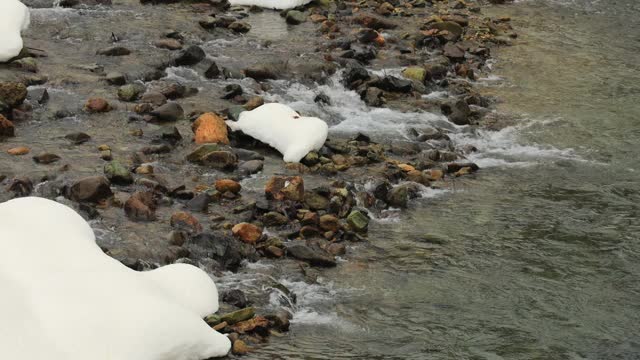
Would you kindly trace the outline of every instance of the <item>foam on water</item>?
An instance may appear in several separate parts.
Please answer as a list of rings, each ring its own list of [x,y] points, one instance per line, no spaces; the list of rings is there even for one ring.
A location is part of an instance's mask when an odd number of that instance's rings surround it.
[[[573,149],[559,149],[549,146],[526,142],[520,136],[534,125],[544,126],[550,124],[551,120],[536,121],[532,120],[525,120],[520,124],[497,131],[474,129],[464,126],[457,126],[449,122],[443,115],[426,112],[412,112],[404,113],[386,108],[374,108],[367,106],[356,92],[347,89],[340,83],[341,74],[340,71],[328,80],[327,84],[310,87],[302,84],[279,81],[272,82],[274,90],[265,96],[267,100],[284,103],[304,114],[320,117],[331,125],[330,132],[353,134],[361,132],[374,137],[383,136],[387,139],[409,139],[408,129],[433,126],[445,129],[452,140],[459,146],[471,145],[480,150],[468,156],[469,160],[477,162],[480,167],[498,167],[505,166],[514,167],[534,165],[545,160],[582,160]],[[314,102],[314,98],[321,93],[328,95],[332,101],[331,105],[319,105]],[[436,92],[424,96],[434,98],[446,96],[446,92]],[[380,74],[395,74],[397,69],[376,72]],[[500,77],[490,76],[485,79],[489,82],[499,81]]]

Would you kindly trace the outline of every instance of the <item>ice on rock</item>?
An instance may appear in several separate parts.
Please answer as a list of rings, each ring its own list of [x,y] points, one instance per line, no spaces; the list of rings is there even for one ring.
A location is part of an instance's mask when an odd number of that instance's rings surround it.
[[[5,62],[19,55],[23,47],[23,41],[21,35],[21,31],[27,29],[30,23],[30,13],[28,7],[18,0],[0,0],[0,62]]]
[[[314,117],[303,117],[288,106],[276,103],[269,103],[261,106],[251,111],[246,111],[241,113],[237,122],[227,120],[227,125],[234,131],[238,130],[277,149],[283,156],[283,160],[287,162],[298,162],[311,151],[320,149],[325,143],[328,133],[328,126],[325,121]]]
[[[148,272],[135,272],[105,254],[95,242],[94,233],[88,224],[73,210],[56,202],[39,198],[20,198],[0,204],[0,318],[0,358],[16,360],[50,359],[61,360],[200,360],[227,355],[231,345],[227,337],[213,330],[201,318],[218,310],[218,295],[214,282],[204,271],[186,264],[174,264]]]
[[[256,6],[265,8],[282,10],[295,8],[296,7],[305,5],[311,2],[311,0],[229,0],[230,4],[233,6]]]

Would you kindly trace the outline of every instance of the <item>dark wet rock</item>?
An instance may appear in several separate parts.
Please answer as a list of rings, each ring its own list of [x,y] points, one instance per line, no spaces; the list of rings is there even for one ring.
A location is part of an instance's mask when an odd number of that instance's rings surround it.
[[[60,160],[62,158],[61,157],[55,154],[51,153],[43,153],[33,157],[33,159],[36,163],[41,164],[51,164],[56,162]]]
[[[237,96],[243,94],[243,90],[241,86],[237,84],[230,84],[226,86],[225,86],[224,90],[225,92],[222,97],[222,99],[228,99],[226,100],[232,99]]]
[[[406,208],[408,202],[409,196],[408,187],[404,185],[400,185],[391,189],[387,195],[387,202],[391,207],[400,208]]]
[[[156,219],[155,211],[157,207],[157,202],[153,192],[147,191],[139,192],[134,193],[124,204],[124,210],[127,217],[134,221],[152,221]]]
[[[276,212],[269,212],[265,214],[264,213],[262,220],[265,226],[269,226],[271,227],[285,225],[289,221],[288,217],[280,213]]]
[[[242,244],[230,236],[217,233],[201,233],[191,238],[189,244],[189,248],[192,252],[198,252],[205,256],[218,262],[225,269],[233,271],[238,269],[243,259],[243,249],[241,248]]]
[[[97,53],[98,55],[111,56],[125,56],[130,54],[131,52],[128,48],[121,46],[113,46],[111,47],[110,47],[98,50]]]
[[[428,30],[434,29],[442,31],[444,30],[448,33],[443,37],[449,41],[453,41],[458,40],[461,36],[463,32],[463,27],[457,23],[452,21],[444,21],[442,22],[435,22],[428,25],[427,28]]]
[[[363,101],[369,106],[375,107],[379,107],[384,104],[383,93],[381,89],[372,86],[367,88],[364,94]]]
[[[349,87],[357,81],[365,81],[369,79],[370,75],[368,71],[363,67],[359,66],[349,67],[344,73],[342,79],[345,86]]]
[[[223,293],[222,297],[222,301],[226,303],[234,306],[238,308],[245,308],[250,305],[244,292],[238,289],[233,289],[227,291]]]
[[[158,91],[168,99],[176,99],[181,98],[186,96],[190,90],[190,89],[183,85],[177,82],[171,82],[173,83],[164,84]]]
[[[270,179],[265,186],[265,192],[267,199],[280,200],[302,201],[305,195],[303,178],[299,176],[288,177],[276,176]]]
[[[219,68],[215,62],[212,62],[212,63],[207,69],[204,74],[207,79],[211,79],[216,78],[220,76],[221,72]]]
[[[91,136],[85,133],[81,132],[76,132],[65,135],[65,139],[69,140],[72,144],[77,145],[83,144],[91,139]]]
[[[182,51],[178,55],[174,60],[175,64],[179,66],[189,66],[194,65],[200,62],[204,59],[206,55],[203,49],[196,45],[192,45]]]
[[[111,72],[106,75],[105,80],[111,85],[124,85],[126,82],[126,77],[124,74],[116,72]]]
[[[159,154],[164,154],[169,153],[172,151],[172,147],[166,144],[162,144],[164,145],[154,145],[143,147],[141,150],[142,153],[146,155]]]
[[[71,200],[79,202],[92,202],[96,203],[101,202],[113,196],[110,186],[109,180],[103,176],[91,176],[76,181],[68,188],[68,196]]]
[[[121,86],[118,90],[117,94],[118,98],[122,101],[131,102],[137,100],[140,96],[145,90],[145,86],[135,83],[137,84],[130,84]]]
[[[411,92],[412,88],[413,88],[411,80],[402,79],[392,76],[387,76],[378,81],[374,85],[383,90],[391,92],[395,92],[406,93]]]
[[[372,46],[367,45],[365,46],[359,46],[361,45],[356,46],[354,45],[351,50],[353,53],[353,58],[357,60],[362,63],[367,64],[371,60],[375,59],[377,56],[377,50]]]
[[[271,79],[277,79],[279,75],[277,75],[279,71],[276,69],[274,65],[255,65],[250,67],[243,70],[245,76],[251,78],[255,80],[260,81]]]
[[[319,104],[330,105],[331,105],[331,100],[329,96],[323,93],[319,93],[314,99],[314,102]]]
[[[243,162],[240,166],[238,170],[242,173],[249,175],[257,173],[261,171],[262,171],[264,162],[261,160],[251,160]]]
[[[235,21],[229,25],[228,28],[230,30],[237,33],[245,33],[250,31],[251,27],[248,23],[240,21]]]
[[[20,197],[29,196],[32,192],[34,188],[32,181],[26,177],[19,177],[11,180],[9,186],[7,187],[7,191],[14,193],[16,197]],[[0,181],[2,178],[0,175]]]
[[[326,210],[329,204],[329,199],[313,191],[306,191],[304,197],[304,201],[307,206],[312,210]]]
[[[252,160],[264,160],[264,156],[258,152],[241,148],[234,148],[233,151],[237,156],[239,160],[247,161]]]
[[[187,202],[186,207],[191,211],[205,213],[207,214],[210,203],[213,202],[213,198],[208,192],[204,192],[194,196],[192,199]]]
[[[184,110],[179,104],[174,102],[170,102],[159,107],[152,111],[151,113],[158,121],[163,122],[174,122],[183,118],[184,116]]]
[[[479,170],[479,166],[477,164],[469,162],[464,162],[462,163],[451,163],[447,164],[446,168],[446,172],[449,173],[455,173],[459,171],[464,168],[469,168],[473,172]]]
[[[408,141],[404,141],[398,140],[391,143],[390,151],[394,154],[401,155],[411,155],[416,154],[420,152],[420,146],[414,142]]]
[[[306,21],[306,16],[303,12],[295,10],[291,10],[289,11],[288,11],[285,18],[287,23],[293,25],[297,25],[302,23]]]
[[[66,118],[74,116],[74,113],[68,110],[59,110],[55,112],[54,116],[58,119]]]
[[[133,183],[133,176],[129,169],[122,164],[118,160],[114,160],[104,165],[104,171],[105,175],[110,182],[114,184],[127,185]]]
[[[0,102],[11,108],[18,106],[24,102],[27,97],[28,93],[26,86],[24,84],[17,82],[0,82]]]
[[[445,103],[441,105],[441,110],[444,115],[446,115],[451,122],[457,125],[470,125],[470,119],[471,111],[467,103],[462,99],[458,99],[451,102]]]
[[[374,197],[378,199],[386,201],[388,192],[392,187],[388,180],[382,179],[376,179],[371,182],[369,186]]]
[[[336,262],[334,256],[319,247],[313,246],[309,246],[299,241],[297,241],[286,246],[287,255],[300,260],[307,262],[313,266],[330,267],[336,266]]]

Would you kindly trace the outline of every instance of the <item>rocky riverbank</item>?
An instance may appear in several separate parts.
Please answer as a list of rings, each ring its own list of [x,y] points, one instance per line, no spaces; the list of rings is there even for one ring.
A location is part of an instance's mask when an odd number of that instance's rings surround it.
[[[240,269],[245,263],[267,258],[287,273],[312,283],[324,267],[334,267],[342,257],[348,259],[348,244],[366,241],[369,222],[389,209],[405,208],[427,188],[448,188],[454,178],[469,175],[480,169],[466,155],[482,149],[461,145],[452,139],[454,132],[471,132],[480,127],[499,127],[501,121],[490,112],[492,101],[474,89],[474,80],[488,73],[491,47],[509,44],[515,36],[507,18],[491,19],[482,15],[482,3],[472,1],[348,2],[320,2],[278,14],[268,9],[231,7],[224,1],[193,2],[165,1],[60,1],[61,8],[52,8],[48,1],[25,1],[33,10],[34,23],[24,37],[27,46],[19,58],[0,66],[0,182],[0,200],[32,195],[56,199],[76,208],[99,229],[99,243],[108,254],[139,271],[174,262],[196,263],[220,278]],[[323,149],[308,154],[300,163],[284,163],[277,152],[245,135],[228,132],[224,119],[236,120],[240,112],[268,103],[285,84],[328,85],[333,80],[346,90],[353,90],[369,109],[386,108],[398,113],[415,113],[417,118],[400,137],[365,131],[332,131]],[[216,329],[232,334],[234,354],[243,354],[260,345],[269,335],[288,330],[291,315],[285,307],[273,310],[266,295],[230,289],[223,296],[222,314],[205,319]],[[312,106],[329,108],[340,100],[317,88]],[[295,296],[281,284],[270,282],[267,286],[294,302]],[[434,117],[439,121],[421,122],[419,114]],[[347,119],[325,118],[331,126]]]

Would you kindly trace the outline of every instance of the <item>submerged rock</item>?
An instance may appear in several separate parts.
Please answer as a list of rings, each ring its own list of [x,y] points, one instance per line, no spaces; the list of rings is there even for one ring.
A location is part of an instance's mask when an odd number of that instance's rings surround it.
[[[297,241],[292,244],[286,246],[287,254],[292,257],[307,262],[311,265],[325,267],[332,267],[337,265],[334,256],[319,248],[314,246],[308,246],[298,241]]]
[[[68,191],[68,197],[72,200],[79,202],[92,202],[97,203],[105,200],[113,196],[110,186],[109,180],[103,176],[91,176],[78,180],[72,184]]]

